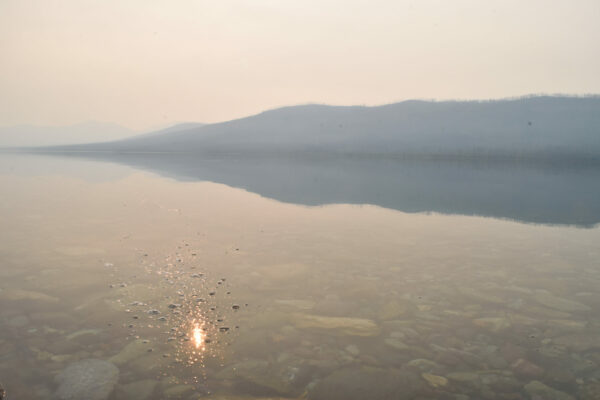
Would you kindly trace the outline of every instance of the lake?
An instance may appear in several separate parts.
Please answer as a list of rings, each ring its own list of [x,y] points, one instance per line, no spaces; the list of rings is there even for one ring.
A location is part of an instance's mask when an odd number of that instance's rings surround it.
[[[559,164],[493,161],[379,159],[374,157],[244,157],[237,155],[206,157],[172,154],[74,154],[52,155],[0,154],[0,380],[10,399],[86,398],[93,399],[344,399],[599,399],[600,391],[600,166],[586,163]]]

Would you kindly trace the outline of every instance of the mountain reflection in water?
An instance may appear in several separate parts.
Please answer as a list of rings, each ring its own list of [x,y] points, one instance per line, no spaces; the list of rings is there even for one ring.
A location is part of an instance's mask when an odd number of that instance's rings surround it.
[[[182,181],[210,181],[244,189],[279,201],[312,206],[339,203],[376,205],[405,212],[434,212],[446,214],[475,215],[514,220],[530,223],[569,225],[590,227],[600,222],[600,163],[595,159],[526,160],[488,159],[426,159],[361,155],[347,156],[326,154],[260,155],[218,155],[158,153],[64,153],[58,155],[90,158],[123,164],[147,170]]]

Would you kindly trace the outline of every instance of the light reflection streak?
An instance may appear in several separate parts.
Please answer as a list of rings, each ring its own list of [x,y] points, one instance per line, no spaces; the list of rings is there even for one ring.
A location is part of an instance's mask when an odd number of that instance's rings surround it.
[[[203,338],[202,327],[194,320],[193,322],[194,326],[192,335],[195,347],[198,349],[202,346],[202,350],[204,350],[203,342]]]

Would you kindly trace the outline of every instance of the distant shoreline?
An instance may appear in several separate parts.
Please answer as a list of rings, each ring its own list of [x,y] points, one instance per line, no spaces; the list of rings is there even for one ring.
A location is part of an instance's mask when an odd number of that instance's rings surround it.
[[[394,153],[316,151],[232,151],[228,152],[168,151],[102,150],[75,150],[32,148],[4,149],[0,148],[0,154],[29,154],[74,157],[110,159],[125,156],[173,157],[183,161],[187,159],[243,159],[247,160],[258,159],[276,159],[333,160],[337,159],[354,160],[413,162],[461,163],[487,165],[503,165],[512,164],[526,166],[549,166],[554,165],[580,167],[600,167],[600,154],[586,154],[570,152],[541,153],[471,152],[437,153]]]

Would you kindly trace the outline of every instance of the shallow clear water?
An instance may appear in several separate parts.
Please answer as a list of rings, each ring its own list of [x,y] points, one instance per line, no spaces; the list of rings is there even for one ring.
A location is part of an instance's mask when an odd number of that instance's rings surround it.
[[[106,360],[118,367],[118,384],[107,379],[111,399],[213,398],[414,399],[600,399],[600,230],[595,226],[541,225],[487,217],[404,212],[372,205],[335,204],[312,206],[284,203],[220,183],[168,178],[117,164],[52,157],[2,155],[0,159],[0,379],[10,399],[48,399],[65,392],[67,366],[88,359]]]

